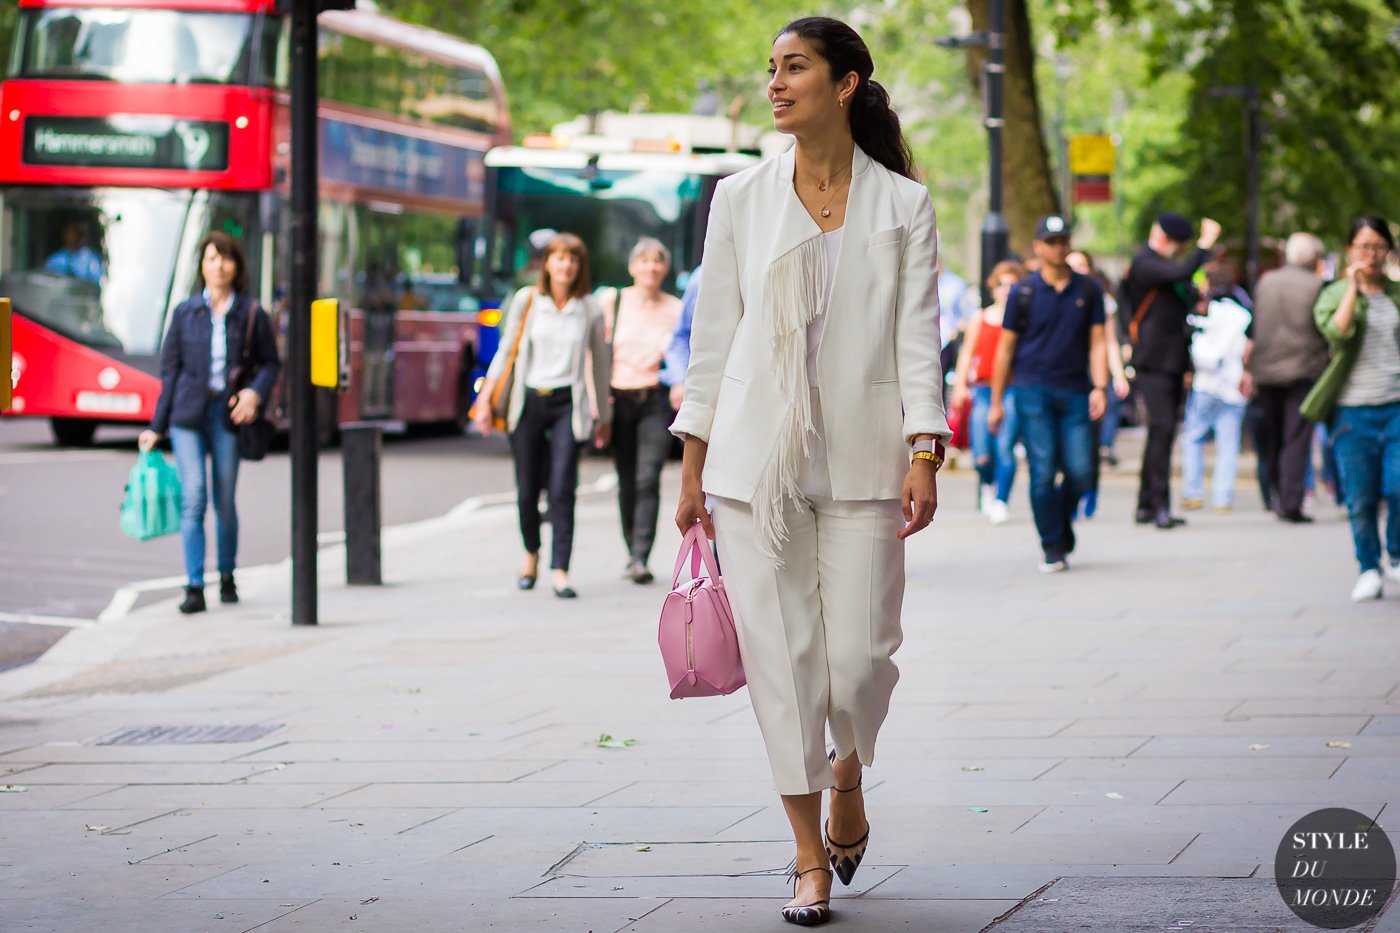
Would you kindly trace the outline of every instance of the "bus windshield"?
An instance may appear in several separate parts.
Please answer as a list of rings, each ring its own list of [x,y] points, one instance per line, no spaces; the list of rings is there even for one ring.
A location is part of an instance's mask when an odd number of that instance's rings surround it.
[[[514,273],[498,286],[519,286],[535,280],[539,269],[530,267],[529,234],[542,228],[577,233],[588,247],[594,285],[625,285],[631,283],[627,268],[630,251],[640,237],[655,237],[673,252],[672,274],[688,270],[698,251],[696,219],[702,177],[681,172],[580,170],[537,167],[501,167],[498,177],[498,212],[504,228],[495,269]]]
[[[24,11],[11,74],[16,77],[168,84],[248,84],[254,17],[241,13],[204,13],[172,10],[56,7]]]
[[[16,311],[64,336],[109,353],[148,357],[159,352],[168,307],[191,293],[196,269],[193,255],[200,237],[213,225],[244,238],[255,217],[256,197],[186,190],[99,188],[91,189],[7,189],[3,194],[3,236],[0,240],[0,293],[12,299]]]

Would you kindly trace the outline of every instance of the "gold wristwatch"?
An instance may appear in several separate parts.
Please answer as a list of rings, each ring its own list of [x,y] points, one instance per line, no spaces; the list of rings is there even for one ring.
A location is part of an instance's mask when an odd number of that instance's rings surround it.
[[[926,460],[931,461],[936,472],[944,464],[944,458],[933,440],[923,440],[915,442],[912,446],[911,462],[917,460]]]

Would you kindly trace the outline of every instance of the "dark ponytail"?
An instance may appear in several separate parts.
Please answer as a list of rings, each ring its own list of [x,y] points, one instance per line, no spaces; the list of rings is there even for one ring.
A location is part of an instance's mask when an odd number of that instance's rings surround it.
[[[890,107],[889,95],[881,85],[870,78],[875,67],[869,49],[856,31],[841,21],[824,17],[809,17],[795,20],[784,27],[778,35],[793,34],[810,43],[827,62],[832,80],[837,81],[854,71],[860,84],[849,101],[851,132],[855,143],[869,156],[896,174],[913,179],[913,155],[903,134],[898,116]]]

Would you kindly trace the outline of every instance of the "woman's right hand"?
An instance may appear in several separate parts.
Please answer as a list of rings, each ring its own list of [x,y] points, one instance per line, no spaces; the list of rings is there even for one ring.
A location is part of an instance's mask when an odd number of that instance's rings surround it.
[[[700,522],[708,539],[713,540],[715,535],[712,519],[705,507],[705,494],[698,483],[693,484],[683,481],[676,514],[676,524],[682,535],[686,533],[696,521]]]
[[[1345,271],[1345,277],[1348,282],[1359,290],[1365,283],[1365,270],[1362,264],[1353,262],[1348,264]]]
[[[162,438],[162,435],[152,430],[148,429],[142,431],[138,437],[138,447],[140,451],[144,452],[153,451]]]
[[[472,424],[475,429],[481,436],[486,437],[491,435],[493,429],[492,420],[488,406],[479,406],[474,406],[470,414]]]
[[[1004,420],[1004,411],[1001,403],[994,400],[989,407],[986,420],[988,429],[990,433],[994,434],[998,433]]]

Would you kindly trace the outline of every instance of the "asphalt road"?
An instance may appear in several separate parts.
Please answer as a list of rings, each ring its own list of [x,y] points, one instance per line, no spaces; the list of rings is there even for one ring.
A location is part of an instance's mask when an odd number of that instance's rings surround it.
[[[139,581],[180,576],[183,568],[178,535],[142,542],[125,537],[118,529],[118,515],[127,475],[136,458],[135,429],[100,428],[93,448],[55,448],[46,420],[0,419],[0,635],[0,669],[33,660],[66,633],[65,620],[95,620],[119,588]],[[513,490],[511,461],[504,439],[457,436],[386,437],[381,471],[383,520],[386,525],[402,524],[440,515],[467,498]],[[239,565],[245,567],[283,560],[290,552],[290,461],[285,451],[274,451],[264,462],[242,464],[238,489],[240,532]],[[323,534],[342,531],[342,467],[338,449],[325,450],[319,460],[319,531]],[[608,468],[607,460],[588,458],[582,479],[589,481]],[[206,520],[210,576],[214,565],[212,512]]]

